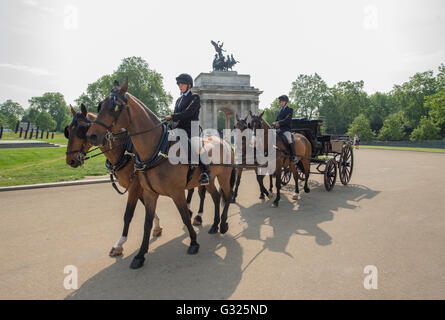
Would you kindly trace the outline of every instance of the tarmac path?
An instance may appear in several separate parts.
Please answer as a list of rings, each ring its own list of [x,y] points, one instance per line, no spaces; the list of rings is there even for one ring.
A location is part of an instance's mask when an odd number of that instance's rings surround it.
[[[189,242],[188,234],[171,199],[159,197],[157,211],[164,229],[162,237],[152,239],[144,268],[132,271],[129,266],[140,245],[143,228],[144,208],[138,203],[122,258],[110,258],[107,253],[120,237],[126,200],[126,196],[120,196],[107,184],[103,184],[4,192],[0,192],[0,299],[426,299],[445,299],[445,169],[445,154],[362,149],[355,152],[355,167],[350,185],[344,186],[338,181],[331,193],[324,190],[322,175],[312,175],[310,179],[311,193],[302,193],[298,201],[291,200],[291,192],[283,191],[279,209],[271,209],[271,201],[258,201],[259,191],[253,172],[244,173],[237,204],[231,204],[229,212],[229,231],[224,235],[211,235],[207,233],[213,220],[213,203],[210,196],[206,197],[203,227],[196,227],[201,248],[197,255],[189,256],[186,252]],[[78,290],[64,289],[64,267],[72,264],[78,269]],[[369,290],[364,288],[365,268],[369,265],[376,266],[378,273],[378,288]],[[191,210],[197,211],[199,198],[195,192]]]

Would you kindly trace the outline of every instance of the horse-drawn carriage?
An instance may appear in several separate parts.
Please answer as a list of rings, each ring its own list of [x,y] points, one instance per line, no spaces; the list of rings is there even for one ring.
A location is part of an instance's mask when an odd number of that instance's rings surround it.
[[[303,134],[310,142],[312,146],[312,152],[311,163],[316,165],[315,170],[310,173],[320,174],[324,174],[324,184],[327,191],[331,191],[335,184],[337,177],[337,171],[343,185],[347,185],[350,181],[353,169],[353,153],[352,142],[349,136],[339,135],[323,135],[320,128],[322,124],[323,120],[309,120],[305,118],[293,118],[291,130],[295,133]],[[291,178],[291,169],[288,167],[282,169],[281,179],[283,185],[287,184]],[[297,165],[298,174],[301,180],[304,180],[304,174]]]

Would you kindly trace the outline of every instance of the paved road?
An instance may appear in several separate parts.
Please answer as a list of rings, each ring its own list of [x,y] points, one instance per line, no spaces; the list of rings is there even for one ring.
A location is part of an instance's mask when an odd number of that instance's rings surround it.
[[[246,174],[241,185],[239,203],[231,206],[229,214],[230,231],[224,236],[207,234],[214,213],[210,197],[206,198],[204,226],[197,229],[201,249],[197,256],[186,255],[189,240],[171,199],[161,198],[158,202],[158,213],[165,231],[162,237],[152,240],[147,262],[141,270],[130,270],[129,266],[141,241],[143,222],[143,207],[138,205],[123,258],[109,258],[108,251],[120,236],[125,200],[106,184],[0,193],[0,299],[93,299],[98,298],[183,299],[392,299],[445,298],[445,222],[443,215],[445,204],[445,187],[444,154],[399,151],[359,150],[356,154],[356,165],[351,183],[347,187],[338,184],[330,194],[323,189],[321,176],[311,176],[311,193],[302,195],[299,201],[290,200],[290,193],[285,193],[279,209],[270,208],[271,203],[258,201],[258,189],[252,172]],[[65,275],[63,271],[66,265],[75,265],[78,270],[79,290],[66,290],[63,285]],[[372,264],[378,269],[378,290],[364,289],[364,267]],[[197,208],[197,196],[191,207]]]

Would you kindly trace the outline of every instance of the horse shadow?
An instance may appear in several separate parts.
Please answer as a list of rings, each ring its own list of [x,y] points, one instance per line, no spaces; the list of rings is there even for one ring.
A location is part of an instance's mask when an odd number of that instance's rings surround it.
[[[234,238],[242,237],[249,239],[263,241],[263,250],[267,250],[275,252],[280,252],[294,258],[286,249],[291,237],[295,235],[313,238],[317,245],[322,246],[327,246],[332,244],[333,240],[332,236],[325,231],[320,226],[323,222],[332,221],[334,218],[334,213],[340,209],[344,208],[353,210],[359,206],[358,203],[365,199],[372,199],[381,192],[373,190],[361,185],[336,186],[331,192],[324,191],[324,185],[310,179],[309,184],[311,190],[310,194],[302,193],[298,200],[289,200],[290,197],[294,190],[294,186],[288,185],[286,189],[292,192],[292,193],[282,192],[282,198],[278,208],[271,209],[272,200],[267,201],[255,204],[249,207],[244,207],[238,203],[240,210],[239,214],[241,221],[245,223],[247,227]],[[261,233],[262,226],[267,226],[273,230],[273,236],[264,237]]]
[[[196,255],[187,255],[186,250],[187,246],[183,242],[188,243],[189,235],[185,233],[158,247],[151,247],[146,257],[146,262],[142,269],[132,271],[129,267],[137,251],[128,256],[116,259],[115,263],[101,271],[89,279],[77,290],[68,295],[65,299],[71,300],[102,299],[143,299],[154,300],[173,299],[177,300],[220,299],[227,299],[233,294],[241,279],[242,250],[240,244],[229,235],[221,236],[210,235],[201,231],[199,237],[201,244],[200,252]]]

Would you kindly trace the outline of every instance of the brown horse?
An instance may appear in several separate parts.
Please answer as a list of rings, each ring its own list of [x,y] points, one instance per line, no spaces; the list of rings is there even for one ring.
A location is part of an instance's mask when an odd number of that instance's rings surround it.
[[[124,216],[124,227],[121,237],[112,248],[109,254],[112,257],[122,255],[123,251],[123,245],[127,239],[130,224],[133,217],[135,208],[139,199],[143,204],[142,189],[138,180],[138,176],[134,174],[134,161],[132,157],[125,157],[127,135],[119,135],[111,144],[111,150],[109,146],[100,148],[107,159],[113,170],[119,184],[128,191],[128,195],[126,208]],[[66,156],[66,163],[74,168],[83,165],[85,157],[92,145],[86,140],[86,134],[91,122],[96,119],[96,114],[87,112],[86,106],[81,104],[81,112],[77,112],[71,107],[73,119],[70,125],[65,128],[65,135],[68,141]],[[153,232],[153,237],[158,237],[162,235],[162,230],[158,216],[156,214],[154,219],[155,225]],[[202,208],[204,197],[201,196],[200,212],[202,212]],[[189,191],[188,199],[191,199],[193,193],[193,189]],[[205,193],[205,191],[199,190],[200,195]],[[199,221],[193,224],[198,224]]]
[[[277,208],[280,200],[281,178],[281,172],[282,168],[285,168],[290,165],[291,171],[293,175],[295,183],[295,193],[292,198],[296,200],[299,195],[297,165],[305,173],[305,180],[304,191],[307,193],[311,192],[308,186],[308,182],[310,171],[310,158],[312,155],[312,147],[308,139],[303,135],[297,133],[293,133],[293,136],[295,144],[295,153],[298,158],[298,162],[296,163],[290,161],[290,154],[287,150],[287,147],[281,139],[277,136],[274,147],[276,148],[276,164],[275,171],[277,194],[272,206]],[[250,113],[251,117],[250,125],[255,135],[257,129],[264,129],[264,151],[267,152],[268,146],[268,130],[272,129],[268,123],[262,118],[264,111],[259,115],[257,116]],[[265,189],[261,182],[259,179],[260,187],[261,189]]]
[[[248,115],[244,119],[239,117],[236,113],[236,124],[234,125],[234,129],[238,129],[241,133],[249,127],[247,121]],[[233,194],[232,202],[234,203],[236,202],[236,198],[238,194],[238,190],[240,183],[242,175],[243,169],[242,167],[235,169],[237,170],[235,188]],[[265,193],[260,189],[260,199],[265,199],[265,195],[271,198],[273,190],[273,184],[272,175],[269,175],[270,180],[269,183],[269,189],[267,193]],[[246,158],[246,146],[247,142],[244,137],[242,140],[242,152],[243,150],[242,159],[243,164],[247,163]],[[264,180],[264,176],[259,176],[257,173],[257,168],[255,168],[255,172],[258,179]]]
[[[142,267],[145,260],[144,256],[148,251],[151,230],[158,197],[162,195],[172,198],[189,233],[191,241],[187,253],[196,254],[199,250],[196,233],[192,226],[184,192],[185,189],[191,189],[199,186],[200,171],[195,168],[188,178],[190,165],[180,164],[173,164],[165,158],[166,154],[159,151],[165,136],[165,125],[139,100],[127,92],[128,88],[128,79],[123,86],[117,90],[113,90],[110,95],[99,104],[99,113],[97,118],[92,124],[87,133],[88,140],[94,145],[104,145],[123,128],[127,130],[131,138],[141,166],[138,172],[139,182],[143,189],[143,195],[146,211],[143,240],[141,246],[130,267],[134,269]],[[230,202],[235,172],[230,166],[213,165],[211,170],[210,183],[205,189],[211,194],[215,207],[215,213],[214,222],[209,233],[217,233],[219,224],[219,229],[222,234],[228,231],[227,214]],[[217,148],[225,149],[225,154],[230,154],[232,164],[234,156],[233,151],[228,143],[217,137],[211,136],[203,138],[204,148],[210,153]],[[222,194],[224,201],[224,208],[220,217],[220,201]],[[214,181],[217,177],[221,190],[221,194],[216,188]],[[223,162],[222,154],[219,160]]]

